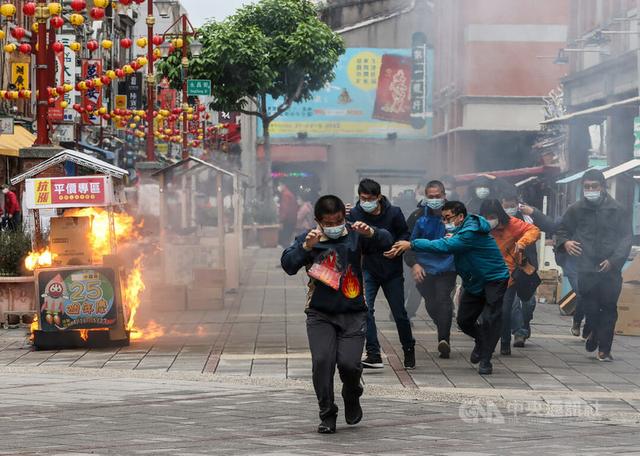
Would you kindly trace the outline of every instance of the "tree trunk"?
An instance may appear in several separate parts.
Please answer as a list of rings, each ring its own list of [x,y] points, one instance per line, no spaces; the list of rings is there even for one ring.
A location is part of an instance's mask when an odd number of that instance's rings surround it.
[[[272,201],[273,197],[272,161],[271,150],[270,131],[269,133],[270,121],[265,121],[263,117],[262,124],[263,122],[263,148],[264,156],[261,164],[261,168],[259,174],[259,198],[263,201]]]

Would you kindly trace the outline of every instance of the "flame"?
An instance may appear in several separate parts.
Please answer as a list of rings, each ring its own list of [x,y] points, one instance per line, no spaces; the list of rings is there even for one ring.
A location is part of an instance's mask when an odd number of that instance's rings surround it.
[[[135,328],[131,330],[130,337],[131,340],[151,340],[156,339],[165,335],[165,328],[157,323],[153,320],[151,320],[144,329]]]
[[[25,266],[27,270],[32,271],[39,267],[50,267],[54,258],[57,256],[51,253],[48,247],[39,251],[33,251],[29,253],[25,260]]]
[[[91,245],[93,255],[98,258],[111,253],[110,233],[109,224],[109,212],[100,208],[91,207],[87,208],[80,208],[65,210],[64,217],[91,217],[91,231],[89,235],[89,241]],[[139,231],[140,225],[136,225],[133,217],[125,213],[121,213],[113,212],[114,226],[114,231],[116,244],[122,241],[136,239],[140,238]]]
[[[89,335],[89,330],[87,329],[80,329],[79,332],[81,338],[85,343],[88,339]]]
[[[352,299],[357,297],[360,293],[360,284],[357,277],[352,270],[351,265],[349,265],[346,272],[342,282],[342,291],[345,297]]]
[[[134,261],[134,265],[126,280],[124,295],[124,303],[128,311],[128,318],[126,326],[126,330],[133,331],[134,329],[135,318],[141,302],[140,294],[145,290],[145,285],[142,278],[142,265],[143,255],[141,255]]]
[[[34,317],[31,324],[30,323],[29,334],[29,340],[32,344],[33,343],[35,335],[35,331],[39,330],[39,325],[38,314],[34,314]]]

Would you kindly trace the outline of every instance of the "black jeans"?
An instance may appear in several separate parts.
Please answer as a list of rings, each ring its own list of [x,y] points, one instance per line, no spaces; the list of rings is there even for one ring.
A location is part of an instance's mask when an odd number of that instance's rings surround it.
[[[379,289],[382,288],[384,294],[389,304],[396,326],[400,341],[404,350],[411,349],[415,346],[415,341],[412,334],[411,324],[404,306],[404,278],[399,276],[383,281],[380,280],[367,271],[364,271],[365,293],[365,297],[368,308],[366,342],[366,350],[368,355],[380,355],[380,345],[377,334],[377,329],[374,316],[375,312],[375,302]]]
[[[457,322],[460,329],[466,334],[473,338],[480,347],[480,355],[481,361],[490,361],[501,334],[502,309],[505,293],[507,289],[508,280],[485,283],[482,295],[474,295],[463,291],[460,301],[457,316]],[[478,324],[478,319],[482,313],[482,322]]]
[[[618,316],[617,309],[617,302],[622,289],[622,277],[620,271],[610,271],[606,273],[579,273],[578,280],[581,301],[585,314],[586,320],[585,325],[597,340],[599,351],[606,353],[611,351],[615,328]]]
[[[8,220],[8,226],[11,231],[17,231],[22,229],[22,215],[20,211],[14,213],[13,217]]]
[[[413,279],[409,280],[405,279],[404,294],[405,292],[405,308],[410,319],[414,317],[419,309],[422,298],[421,294],[417,288],[417,283],[414,283]],[[404,267],[404,277],[412,277],[412,269],[405,264]]]
[[[502,320],[501,343],[504,346],[510,346],[512,327],[512,312],[516,297],[516,286],[509,286],[504,295],[502,306]]]
[[[450,341],[450,336],[453,314],[453,303],[452,294],[456,284],[456,272],[445,272],[445,273],[434,275],[427,274],[424,280],[420,283],[416,283],[416,287],[420,294],[425,300],[425,305],[427,312],[437,328],[438,336],[438,340]]]
[[[309,343],[312,359],[312,378],[319,406],[319,415],[321,420],[337,414],[338,408],[334,401],[334,377],[336,364],[343,384],[342,393],[343,398],[347,399],[361,394],[360,382],[362,371],[361,358],[364,346],[367,311],[342,314],[329,314],[308,308],[306,324]]]

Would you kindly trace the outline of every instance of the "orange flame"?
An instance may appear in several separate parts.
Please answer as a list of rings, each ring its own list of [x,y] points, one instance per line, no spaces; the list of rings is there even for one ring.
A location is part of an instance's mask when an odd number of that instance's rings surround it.
[[[88,339],[89,335],[89,330],[87,329],[80,329],[79,332],[81,338],[85,343]]]
[[[134,329],[135,318],[141,302],[140,294],[145,290],[145,285],[142,278],[142,263],[143,257],[141,254],[134,262],[134,266],[127,278],[124,293],[124,301],[125,305],[128,310],[128,318],[126,326],[126,330],[133,331]]]
[[[342,283],[342,291],[345,297],[352,299],[357,297],[360,293],[360,284],[357,277],[352,271],[351,264],[348,267]]]
[[[151,340],[156,339],[165,335],[165,328],[157,323],[153,320],[151,320],[144,329],[135,328],[131,331],[130,336],[130,340]]]
[[[35,335],[34,333],[39,329],[39,325],[38,314],[34,314],[34,317],[30,325],[29,332],[29,341],[33,343]]]
[[[32,271],[39,267],[50,267],[56,255],[51,253],[48,247],[47,248],[39,251],[32,251],[25,259],[25,266],[27,270]]]

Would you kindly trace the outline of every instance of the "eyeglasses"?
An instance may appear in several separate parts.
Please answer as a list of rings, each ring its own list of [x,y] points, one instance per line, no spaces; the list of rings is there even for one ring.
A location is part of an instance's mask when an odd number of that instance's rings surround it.
[[[446,224],[446,223],[450,223],[459,215],[452,215],[448,217],[444,217],[444,216],[441,218],[442,222]]]
[[[586,190],[600,190],[602,189],[602,185],[599,183],[586,183],[583,185],[583,189]]]

